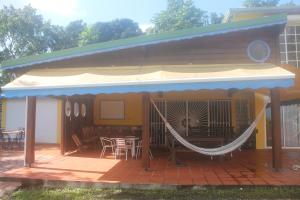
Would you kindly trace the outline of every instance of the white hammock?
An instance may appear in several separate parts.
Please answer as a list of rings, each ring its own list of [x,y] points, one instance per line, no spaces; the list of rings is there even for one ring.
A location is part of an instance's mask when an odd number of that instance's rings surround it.
[[[254,131],[254,130],[262,116],[265,109],[269,101],[269,97],[264,97],[265,101],[264,105],[262,109],[259,113],[256,118],[250,126],[245,130],[243,134],[241,134],[238,138],[233,141],[232,142],[220,147],[214,148],[205,148],[199,147],[187,141],[178,133],[176,131],[169,123],[159,110],[154,101],[151,98],[151,102],[161,118],[165,124],[166,127],[176,140],[178,141],[184,146],[189,149],[204,155],[212,156],[225,155],[225,154],[233,152],[235,150],[240,148],[249,138]]]

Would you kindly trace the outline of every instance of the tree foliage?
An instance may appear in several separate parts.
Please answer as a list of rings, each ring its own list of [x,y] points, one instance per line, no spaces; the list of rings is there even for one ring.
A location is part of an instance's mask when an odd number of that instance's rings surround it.
[[[168,0],[167,9],[157,14],[152,20],[154,27],[149,28],[146,30],[146,34],[150,34],[168,31],[172,31],[177,30],[204,26],[210,24],[217,24],[221,23],[224,17],[224,14],[219,14],[215,12],[209,14],[209,13],[200,9],[195,6],[193,0]]]
[[[71,21],[65,28],[66,42],[66,44],[64,48],[70,48],[75,47],[79,45],[80,36],[81,34],[87,27],[86,23],[81,20]]]
[[[210,12],[210,24],[218,24],[222,23],[224,16],[223,14],[217,14],[216,12],[212,12],[211,14]]]
[[[293,0],[290,0],[289,2],[279,5],[282,6],[297,6],[297,4],[295,4]]]
[[[29,6],[25,6],[24,8],[20,9],[16,9],[12,6],[8,7],[4,6],[0,11],[0,45],[1,55],[2,59],[15,58],[22,56],[35,54],[40,53],[47,51],[48,47],[45,40],[45,33],[44,31],[49,23],[44,23],[42,16],[36,14],[36,10]]]
[[[66,27],[51,24],[50,21],[45,21],[41,15],[38,15],[35,9],[29,5],[22,8],[17,9],[12,6],[5,6],[0,9],[0,63],[4,60],[11,59],[48,52],[74,47],[87,44],[135,36],[142,34],[137,23],[129,19],[119,19],[109,22],[98,22],[93,25],[88,27],[82,20],[78,20],[71,22]],[[0,72],[0,85],[5,83],[11,79],[10,73]]]
[[[245,8],[261,7],[273,7],[277,6],[280,0],[246,0],[243,2],[243,6],[247,7]]]
[[[118,19],[108,22],[98,22],[88,27],[83,31],[81,32],[79,44],[80,46],[99,42],[104,42],[106,41],[119,39],[131,37],[140,35],[143,33],[142,32],[137,23],[136,23],[130,19]]]
[[[208,22],[208,17],[205,11],[204,11],[200,9],[195,6],[192,0],[168,0],[168,2],[167,9],[157,14],[152,20],[154,24],[154,29],[153,31],[157,33],[160,32],[171,31],[189,28],[193,27],[197,27],[206,25]]]

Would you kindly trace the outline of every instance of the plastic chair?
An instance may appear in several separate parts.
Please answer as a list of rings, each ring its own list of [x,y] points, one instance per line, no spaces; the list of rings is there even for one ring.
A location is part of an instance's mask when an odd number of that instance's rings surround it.
[[[125,139],[123,138],[119,138],[115,139],[115,159],[117,159],[118,155],[120,155],[123,150],[125,153],[126,159],[127,161],[128,150],[132,149],[131,148],[131,146],[127,145]]]
[[[142,147],[142,140],[139,140],[136,147],[136,160],[140,155]]]
[[[136,159],[140,156],[142,148],[142,140],[138,141],[138,143],[136,147]],[[149,156],[151,160],[154,158],[152,152],[150,148],[149,149]]]
[[[104,137],[100,137],[101,144],[102,146],[102,150],[100,156],[101,159],[105,154],[107,148],[111,148],[111,149],[114,154],[114,145],[113,140],[112,140],[109,138]]]
[[[74,142],[77,147],[77,150],[81,151],[82,149],[86,149],[89,147],[87,146],[82,144],[81,140],[80,140],[76,134],[74,134],[73,133],[72,138]]]

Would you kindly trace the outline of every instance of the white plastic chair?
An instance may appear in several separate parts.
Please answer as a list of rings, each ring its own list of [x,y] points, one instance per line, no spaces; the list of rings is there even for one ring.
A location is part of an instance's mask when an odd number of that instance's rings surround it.
[[[128,150],[132,149],[131,148],[131,146],[126,144],[126,142],[124,138],[118,138],[116,139],[115,140],[115,158],[116,160],[119,155],[120,155],[122,151],[125,152],[126,159],[127,161]]]
[[[140,156],[142,148],[142,140],[138,141],[138,143],[136,147],[136,159]],[[152,152],[150,148],[149,149],[149,156],[151,160],[154,158]]]
[[[101,144],[102,146],[102,150],[100,156],[101,159],[105,154],[107,148],[110,148],[114,154],[114,145],[113,140],[112,140],[109,138],[104,137],[100,137]]]

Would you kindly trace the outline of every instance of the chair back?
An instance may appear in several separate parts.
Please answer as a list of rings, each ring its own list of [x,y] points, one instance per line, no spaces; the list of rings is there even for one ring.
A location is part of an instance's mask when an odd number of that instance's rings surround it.
[[[118,138],[114,141],[116,142],[116,146],[118,147],[122,147],[126,146],[126,142],[125,139],[121,138]]]
[[[95,132],[94,127],[90,126],[92,127],[84,127],[82,128],[83,138],[85,139],[89,139],[89,138],[94,136],[95,134]]]
[[[101,140],[102,147],[105,146],[112,146],[113,144],[112,140],[110,138],[104,137],[100,137],[100,142]]]
[[[142,140],[139,140],[137,144],[137,147],[142,147]]]
[[[80,140],[76,134],[73,134],[72,137],[73,140],[77,147],[83,146],[82,145],[82,144]]]

